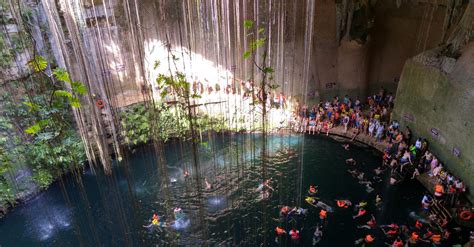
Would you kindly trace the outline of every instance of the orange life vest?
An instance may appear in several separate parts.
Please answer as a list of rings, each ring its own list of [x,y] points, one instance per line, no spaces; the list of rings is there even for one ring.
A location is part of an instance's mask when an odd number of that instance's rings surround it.
[[[371,235],[370,234],[366,235],[365,239],[366,243],[370,243],[374,242],[375,238]]]
[[[275,230],[277,235],[279,235],[279,236],[284,234],[287,232],[282,228],[277,226]]]
[[[321,219],[325,219],[327,216],[327,211],[323,209],[322,208],[319,214],[319,215]]]
[[[438,196],[442,196],[443,192],[444,194],[444,189],[442,185],[438,184],[435,186],[435,195]]]
[[[411,236],[411,240],[416,241],[420,238],[419,237],[418,233],[414,232],[412,232]]]
[[[403,247],[403,241],[399,239],[398,239],[393,242],[393,246],[398,247]]]
[[[344,200],[337,200],[337,203],[338,207],[345,207],[346,204]]]
[[[431,239],[432,239],[433,243],[440,243],[441,241],[441,236],[440,234],[436,234],[434,235],[433,235]]]
[[[419,229],[423,226],[421,222],[417,220],[415,224],[415,227]]]

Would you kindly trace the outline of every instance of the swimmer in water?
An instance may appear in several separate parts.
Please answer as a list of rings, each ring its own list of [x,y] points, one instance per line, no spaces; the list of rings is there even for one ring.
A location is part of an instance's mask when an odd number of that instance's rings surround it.
[[[274,191],[274,189],[275,188],[271,187],[270,183],[272,182],[272,178],[266,180],[258,186],[256,190],[257,192],[260,191],[261,191],[266,188],[272,191]]]
[[[298,243],[300,238],[300,232],[297,230],[293,228],[294,229],[291,229],[289,233],[290,237],[293,242]]]
[[[349,146],[350,148],[349,144],[344,144],[343,146],[345,150],[349,150]]]
[[[190,175],[188,171],[189,170],[184,170],[184,178],[187,179]]]
[[[151,221],[152,222],[148,225],[144,225],[143,227],[147,228],[162,227],[166,227],[166,223],[161,221],[160,222],[160,218],[157,214],[153,214]]]
[[[382,199],[377,193],[376,197],[375,202],[376,207],[380,206],[382,203]]]
[[[352,205],[351,201],[347,200],[336,200],[337,206],[341,208],[347,208],[351,206]]]
[[[322,227],[318,225],[317,224],[316,228],[313,234],[312,245],[315,245],[320,242],[321,238],[322,240],[323,233],[321,229]]]
[[[175,207],[173,211],[174,213],[175,219],[178,221],[182,219],[184,216],[184,214],[181,208],[177,207],[176,208]]]
[[[310,185],[308,192],[310,195],[313,195],[317,193],[318,192],[317,187],[318,186]]]
[[[353,216],[353,220],[354,219],[361,217],[366,214],[366,210],[364,208],[360,208],[357,215]]]
[[[348,158],[350,159],[346,159],[346,164],[349,165],[354,165],[354,166],[358,163],[352,158]]]
[[[371,219],[365,224],[367,225],[362,225],[357,227],[357,228],[361,229],[363,228],[371,230],[369,229],[375,229],[377,224],[374,216],[375,215],[371,215]]]
[[[281,237],[285,235],[287,234],[285,233],[287,233],[285,229],[279,226],[278,225],[275,229],[276,236],[275,238],[275,242],[278,243],[279,241],[278,242],[279,237]]]
[[[280,217],[282,218],[286,218],[288,215],[290,211],[290,208],[287,206],[282,206],[282,208],[280,210]]]
[[[212,188],[212,184],[209,183],[206,177],[204,182],[205,184],[205,189],[207,190],[211,190]]]

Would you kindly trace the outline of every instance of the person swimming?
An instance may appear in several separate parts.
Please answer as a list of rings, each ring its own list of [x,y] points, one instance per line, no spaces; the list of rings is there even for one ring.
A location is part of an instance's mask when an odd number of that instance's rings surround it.
[[[323,234],[322,229],[321,231],[322,227],[318,224],[316,227],[316,228],[313,234],[312,244],[313,246],[320,242],[322,238]]]
[[[280,217],[287,217],[288,213],[290,212],[290,208],[287,206],[283,206],[280,210]]]
[[[351,165],[354,166],[358,163],[352,158],[348,158],[350,159],[346,159],[346,161],[345,161],[347,165]]]
[[[178,221],[184,218],[185,215],[182,209],[178,207],[175,207],[173,211],[175,219]]]
[[[338,207],[343,208],[347,208],[351,206],[352,204],[352,202],[348,200],[336,200],[336,203]]]
[[[327,217],[327,211],[323,209],[321,209],[319,214],[320,220],[324,221]]]
[[[291,229],[289,233],[290,237],[293,242],[299,242],[300,237],[300,233],[297,229],[293,228],[294,229]]]
[[[314,197],[309,197],[309,196],[305,198],[305,201],[311,205],[314,206],[316,206],[317,202],[317,199]]]
[[[366,210],[364,208],[360,208],[357,215],[353,216],[353,220],[354,219],[361,217],[366,214]]]
[[[366,201],[362,201],[358,203],[355,207],[357,209],[362,208],[366,206],[367,206],[368,203]]]
[[[318,191],[317,186],[311,185],[310,186],[308,190],[308,193],[311,195],[313,195],[317,193]]]
[[[266,188],[272,191],[274,191],[274,188],[269,184],[272,182],[272,178],[266,180],[260,184],[259,185],[256,189],[257,192],[264,190]]]
[[[362,225],[357,227],[357,228],[361,229],[363,228],[371,230],[369,229],[375,229],[377,224],[376,220],[374,216],[375,215],[371,215],[371,219],[365,224],[367,225]]]
[[[343,144],[345,145],[341,145],[343,146],[345,150],[349,150],[349,144]]]
[[[148,225],[144,225],[143,227],[147,228],[162,227],[166,227],[166,223],[161,221],[160,222],[160,218],[157,214],[153,214],[151,221],[152,222]]]
[[[376,207],[380,206],[382,203],[382,199],[377,193],[376,197],[375,202]]]
[[[300,216],[305,215],[307,213],[307,209],[306,209],[299,207],[295,207],[289,212],[290,216],[292,214]]]
[[[275,235],[276,233],[275,242],[278,243],[279,243],[279,237],[285,236],[286,234],[287,233],[285,229],[279,226],[278,225],[275,229]]]

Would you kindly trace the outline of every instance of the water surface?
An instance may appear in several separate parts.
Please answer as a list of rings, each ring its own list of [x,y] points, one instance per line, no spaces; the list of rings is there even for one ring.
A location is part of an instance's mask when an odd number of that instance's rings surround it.
[[[199,146],[200,186],[196,183],[190,144],[173,140],[167,144],[165,150],[168,165],[166,171],[160,169],[152,148],[148,146],[139,148],[127,156],[128,163],[123,162],[114,168],[114,175],[109,177],[88,171],[79,178],[72,176],[66,178],[63,186],[57,183],[28,203],[17,208],[0,221],[0,246],[84,246],[97,245],[103,246],[146,245],[180,245],[184,246],[201,245],[205,242],[212,246],[279,246],[296,245],[288,240],[275,243],[274,228],[278,225],[291,228],[292,223],[281,223],[278,218],[279,209],[282,205],[299,206],[310,209],[306,219],[298,223],[302,230],[301,246],[310,246],[314,226],[319,223],[318,210],[304,201],[310,183],[319,186],[318,197],[336,210],[329,214],[324,230],[324,237],[318,246],[352,246],[355,240],[369,232],[355,227],[368,221],[370,213],[374,214],[379,224],[395,222],[400,223],[411,222],[407,214],[418,209],[423,188],[417,183],[407,183],[394,187],[388,185],[387,176],[383,176],[383,181],[375,185],[375,191],[371,193],[347,172],[346,158],[352,157],[357,160],[357,167],[369,176],[373,176],[372,170],[382,163],[381,155],[373,149],[362,146],[352,145],[348,151],[338,142],[324,136],[278,135],[267,136],[267,154],[262,160],[262,139],[259,134],[251,135],[214,136],[210,139],[204,138]],[[368,216],[353,220],[354,210],[336,208],[334,199],[350,199],[354,203],[364,200],[369,201]],[[149,224],[153,212],[158,214],[171,226],[161,229],[148,229],[142,226]],[[275,189],[267,199],[262,199],[262,195],[257,189],[261,181],[272,178],[271,186]],[[181,207],[186,215],[184,219],[175,224],[172,211],[174,207]],[[375,194],[380,194],[384,202],[380,209],[374,208]],[[209,190],[204,189],[205,177],[214,187]],[[184,179],[184,170],[189,170],[193,179]],[[162,174],[167,174],[172,183],[163,179]]]

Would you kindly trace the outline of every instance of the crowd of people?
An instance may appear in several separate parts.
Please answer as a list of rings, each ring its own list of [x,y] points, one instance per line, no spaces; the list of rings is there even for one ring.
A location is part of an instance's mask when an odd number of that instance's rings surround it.
[[[346,159],[346,164],[351,167],[348,171],[354,178],[358,179],[360,184],[366,186],[367,193],[374,191],[372,184],[382,181],[381,176],[385,171],[390,171],[390,184],[394,185],[406,179],[414,179],[422,173],[427,173],[434,184],[433,197],[427,193],[421,199],[421,206],[427,217],[416,216],[413,225],[407,224],[398,225],[394,223],[387,225],[378,226],[375,218],[372,213],[367,223],[358,227],[373,230],[380,229],[386,237],[383,241],[390,246],[417,246],[417,244],[430,244],[434,246],[441,246],[448,241],[452,232],[462,230],[452,223],[451,215],[444,214],[438,208],[445,208],[449,212],[456,211],[454,216],[468,222],[473,216],[473,209],[469,205],[465,197],[466,187],[463,181],[451,174],[434,154],[429,151],[427,139],[421,138],[412,141],[412,131],[407,125],[403,131],[398,121],[390,119],[390,113],[393,108],[394,96],[380,89],[380,92],[368,98],[364,103],[357,97],[355,101],[347,95],[342,99],[335,97],[330,101],[322,101],[310,108],[306,105],[301,106],[297,103],[293,112],[292,127],[294,131],[313,135],[323,133],[328,135],[331,128],[342,125],[344,133],[353,132],[352,141],[360,134],[364,134],[374,139],[378,142],[384,142],[385,148],[383,156],[383,164],[374,170],[375,176],[368,178],[366,174],[356,168],[357,162],[352,158]],[[313,241],[315,245],[322,238],[324,222],[327,218],[327,208],[321,207],[319,215],[322,221],[316,225]],[[353,218],[368,217],[368,213],[366,209],[367,202],[361,202],[354,206],[356,214]],[[355,245],[370,245],[374,243],[376,234],[369,233],[355,241]],[[353,206],[349,200],[337,200],[337,205],[342,208],[347,208]],[[294,227],[289,235],[292,241],[299,240],[298,229]],[[277,237],[281,238],[286,232],[281,229],[276,229]],[[317,207],[318,200],[307,198],[307,202]],[[382,202],[381,196],[377,195],[375,201],[376,208]],[[471,241],[474,241],[474,233],[471,231]],[[350,145],[346,144],[343,148],[348,149]],[[280,215],[287,210],[282,209]],[[297,212],[305,212],[303,208]],[[432,209],[436,205],[437,210]]]

